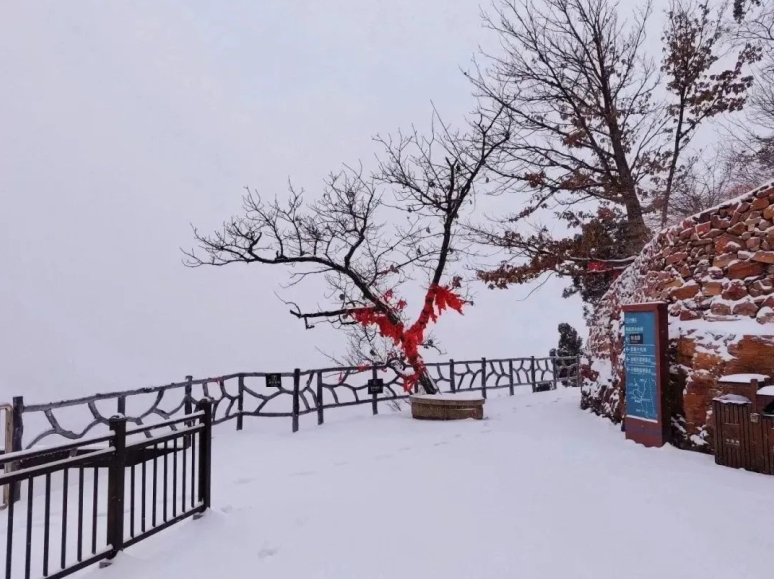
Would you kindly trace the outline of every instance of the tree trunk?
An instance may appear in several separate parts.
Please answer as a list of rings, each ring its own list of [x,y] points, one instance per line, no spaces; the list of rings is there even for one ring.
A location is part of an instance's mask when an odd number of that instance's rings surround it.
[[[640,253],[640,252],[650,239],[651,233],[644,221],[643,213],[641,205],[635,194],[626,195],[625,205],[627,214],[628,236],[627,250],[630,256],[634,256]]]
[[[435,385],[432,379],[425,368],[420,375],[419,384],[426,394],[435,394],[439,393],[439,389]]]

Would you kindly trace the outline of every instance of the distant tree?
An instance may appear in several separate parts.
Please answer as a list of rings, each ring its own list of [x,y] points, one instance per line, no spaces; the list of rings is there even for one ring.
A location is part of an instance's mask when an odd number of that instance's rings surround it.
[[[730,136],[733,142],[733,160],[745,176],[745,181],[752,181],[759,184],[765,180],[770,180],[774,174],[774,0],[735,0],[732,13],[733,17],[728,26],[738,46],[755,45],[761,52],[761,59],[757,67],[755,83],[751,93],[747,118],[741,122],[734,123]]]
[[[774,40],[774,2],[770,0],[733,0],[732,17],[738,27],[733,31],[742,42],[752,42],[759,43],[768,53]]]
[[[552,358],[566,359],[571,358],[575,359],[582,354],[583,341],[579,336],[577,331],[570,324],[562,323],[557,327],[560,335],[558,347],[551,350],[550,354]],[[556,360],[554,368],[557,378],[562,379],[562,384],[566,387],[570,385],[569,377],[573,374],[573,368],[576,362],[569,362],[566,360]],[[578,370],[576,367],[576,374]]]
[[[767,0],[733,0],[733,18],[738,22],[740,22],[747,16],[748,12],[757,7],[761,7]]]
[[[677,175],[670,210],[670,223],[676,223],[687,217],[704,211],[745,193],[760,185],[763,180],[774,179],[774,165],[767,170],[762,167],[749,156],[737,148],[734,141],[722,146],[713,154],[698,155],[690,159]]]
[[[568,323],[562,323],[557,327],[560,335],[557,351],[557,356],[564,357],[574,357],[580,355],[582,351],[583,341],[579,336],[577,330]]]
[[[510,252],[510,257],[496,268],[479,272],[482,279],[497,288],[534,281],[548,274],[572,279],[571,293],[580,293],[592,301],[603,292],[620,268],[630,263],[650,238],[649,216],[655,216],[655,227],[668,222],[673,194],[687,149],[699,126],[710,119],[742,109],[752,78],[745,74],[747,65],[759,56],[754,46],[739,47],[729,68],[724,68],[729,49],[724,45],[719,13],[707,0],[673,0],[663,35],[663,56],[660,68],[648,55],[644,41],[652,4],[646,1],[629,22],[619,17],[619,6],[610,0],[496,0],[494,12],[486,17],[486,24],[498,34],[503,50],[487,58],[488,66],[471,77],[485,111],[506,109],[514,127],[497,174],[511,184],[512,190],[527,193],[523,210],[475,231],[482,240]],[[566,227],[560,228],[531,223],[543,211],[551,211]]]
[[[713,13],[709,0],[673,0],[668,11],[668,23],[663,34],[664,54],[662,69],[667,78],[666,88],[673,98],[666,108],[673,124],[666,130],[672,138],[672,146],[667,167],[661,203],[661,227],[668,224],[670,213],[670,203],[679,169],[682,154],[695,136],[697,128],[707,119],[726,113],[731,113],[741,110],[747,101],[747,93],[753,82],[752,74],[744,74],[746,66],[760,60],[760,49],[756,43],[745,43],[738,52],[733,67],[715,72],[713,67],[726,52],[724,46],[727,40],[721,12]]]
[[[291,271],[291,286],[316,279],[324,282],[328,287],[314,306],[304,307],[287,300],[291,314],[310,328],[323,321],[350,334],[350,360],[362,364],[385,364],[403,376],[407,391],[417,384],[430,394],[437,390],[426,370],[421,350],[435,345],[426,331],[447,308],[461,312],[466,301],[461,294],[461,276],[449,274],[450,265],[466,254],[467,247],[458,240],[459,219],[470,211],[473,196],[485,183],[486,164],[494,163],[508,137],[508,124],[497,114],[472,120],[469,132],[453,131],[435,115],[430,137],[422,137],[417,131],[377,140],[384,148],[380,164],[372,174],[348,166],[328,178],[318,199],[308,203],[292,185],[285,200],[265,201],[258,193],[247,190],[243,213],[226,222],[221,230],[207,236],[194,231],[199,248],[186,253],[189,266],[248,264],[283,267]],[[408,316],[408,302],[399,295],[400,288],[413,279],[424,288],[424,301],[412,321]]]

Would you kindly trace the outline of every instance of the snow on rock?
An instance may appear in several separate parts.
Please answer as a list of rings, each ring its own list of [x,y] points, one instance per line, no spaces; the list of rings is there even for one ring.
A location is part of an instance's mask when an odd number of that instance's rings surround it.
[[[714,399],[720,402],[728,404],[749,404],[752,402],[747,397],[735,394],[728,394],[714,398]]]
[[[760,382],[765,382],[769,379],[768,376],[761,374],[735,374],[731,375],[721,376],[717,381],[720,382],[742,384],[749,384],[753,380]]]
[[[583,373],[582,406],[618,422],[624,417],[625,395],[623,365],[622,306],[634,303],[660,301],[668,303],[670,348],[670,399],[674,401],[672,424],[682,425],[672,430],[678,446],[711,452],[711,401],[716,396],[728,393],[751,395],[741,383],[734,393],[727,390],[736,384],[718,385],[718,378],[724,375],[746,373],[774,375],[774,187],[772,183],[681,222],[658,233],[614,283],[593,313]],[[708,438],[700,436],[708,431]]]
[[[409,398],[413,399],[417,399],[440,400],[444,401],[457,400],[473,400],[478,401],[484,399],[480,393],[472,392],[460,392],[452,394],[448,393],[427,395],[429,394],[413,395]]]

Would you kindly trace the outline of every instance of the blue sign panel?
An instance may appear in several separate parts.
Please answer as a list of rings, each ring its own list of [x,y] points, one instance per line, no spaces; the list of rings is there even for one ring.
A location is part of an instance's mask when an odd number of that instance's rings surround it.
[[[627,416],[638,419],[654,422],[658,422],[658,390],[656,338],[657,314],[652,311],[645,312],[624,312],[624,345],[626,380],[626,408]]]

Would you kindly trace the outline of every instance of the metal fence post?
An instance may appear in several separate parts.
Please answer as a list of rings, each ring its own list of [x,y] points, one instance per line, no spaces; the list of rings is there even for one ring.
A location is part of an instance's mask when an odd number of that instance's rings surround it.
[[[112,559],[123,549],[124,535],[124,498],[126,455],[126,418],[122,416],[115,416],[109,419],[109,427],[113,434],[111,441],[114,451],[111,457],[108,470],[108,499],[107,522],[107,541],[111,548],[111,552],[107,559]]]
[[[292,406],[292,432],[296,433],[299,429],[299,409],[300,411],[299,403],[300,381],[300,369],[296,368],[293,373],[293,383]]]
[[[530,374],[530,378],[532,386],[532,391],[535,392],[536,390],[537,383],[536,382],[536,375],[535,358],[533,355],[531,358]]]
[[[456,393],[455,370],[455,363],[453,359],[449,359],[449,364],[450,372],[449,377],[450,383],[451,393]]]
[[[513,360],[509,358],[508,362],[509,374],[509,392],[512,397],[514,394],[514,390],[513,367]]]
[[[126,412],[126,396],[119,396],[117,400],[117,414],[121,416],[125,416]]]
[[[186,378],[186,384],[184,388],[184,413],[189,414],[193,413],[193,408],[192,387],[193,377],[189,374]]]
[[[239,374],[238,381],[238,392],[237,407],[238,405],[237,424],[236,429],[239,431],[243,429],[243,422],[244,400],[244,376]]]
[[[4,448],[6,453],[12,452],[13,444],[13,406],[9,404],[5,405],[0,405],[0,411],[5,411],[4,422]],[[2,488],[2,502],[0,502],[0,510],[9,506],[11,502],[10,498],[11,494],[11,485],[4,485]],[[7,463],[3,469],[3,473],[10,473],[13,469],[13,463]]]
[[[317,411],[318,425],[324,424],[324,413],[323,390],[323,383],[322,372],[318,370],[317,375],[316,400],[317,404]]]
[[[486,385],[487,363],[486,358],[482,358],[482,373],[481,382],[482,396],[485,400],[487,397]]]
[[[23,419],[24,401],[23,396],[13,397],[12,422],[12,443],[11,452],[15,452],[23,450]],[[20,500],[20,482],[10,484],[9,501],[15,502]],[[16,463],[11,467],[16,470]]]
[[[581,387],[581,354],[576,355],[575,374],[575,387]]]
[[[378,394],[374,393],[372,396],[372,411],[373,415],[378,415]],[[378,371],[375,365],[372,369],[372,377],[374,381],[378,379]]]
[[[204,397],[197,405],[197,410],[204,413],[200,420],[203,427],[200,433],[199,456],[199,481],[198,498],[201,505],[201,513],[210,508],[211,504],[211,452],[212,430],[212,401]]]
[[[184,390],[184,414],[188,415],[193,413],[192,383],[193,379],[191,375],[185,377],[186,383]],[[186,435],[183,440],[184,449],[190,448],[192,441],[192,435]],[[194,423],[186,421],[185,425],[190,426]]]

